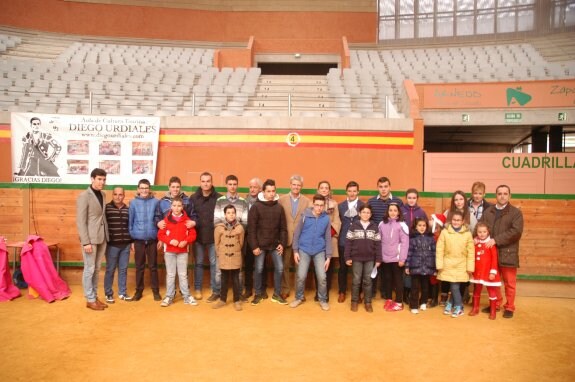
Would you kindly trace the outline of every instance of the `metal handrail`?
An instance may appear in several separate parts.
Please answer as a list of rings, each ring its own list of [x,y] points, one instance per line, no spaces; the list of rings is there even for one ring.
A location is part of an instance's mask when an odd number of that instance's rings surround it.
[[[191,93],[183,96],[179,95],[173,96],[166,94],[162,96],[153,95],[149,98],[145,93],[140,96],[132,97],[122,92],[86,91],[86,92],[63,89],[57,92],[52,91],[48,92],[10,90],[4,93],[20,105],[26,106],[23,111],[33,111],[34,106],[77,107],[78,112],[87,111],[91,114],[102,106],[107,109],[118,110],[128,110],[139,109],[144,106],[149,115],[162,110],[162,103],[177,100],[177,110],[189,111],[193,117],[203,110],[212,111],[217,114],[219,110],[228,110],[241,112],[255,110],[263,113],[269,111],[285,112],[290,117],[302,112],[316,112],[322,114],[329,112],[336,112],[343,114],[357,112],[367,115],[371,113],[383,113],[385,117],[389,116],[388,106],[390,97],[386,96],[346,95],[330,95],[326,93],[315,95],[303,95],[290,92],[272,92],[264,94],[243,96],[241,101],[234,101],[234,95],[214,95]],[[112,97],[124,97],[125,103]],[[171,104],[168,110],[176,114]],[[243,105],[230,104],[230,102],[237,102]],[[153,110],[154,104],[147,101],[155,101],[155,110]]]

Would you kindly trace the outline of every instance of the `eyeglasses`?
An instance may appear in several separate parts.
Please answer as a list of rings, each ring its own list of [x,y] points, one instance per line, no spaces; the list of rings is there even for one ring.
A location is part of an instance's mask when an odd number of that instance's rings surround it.
[[[316,207],[324,208],[326,206],[323,204],[315,204],[314,202],[313,206]]]
[[[147,187],[139,187],[140,190],[148,190],[151,188]]]

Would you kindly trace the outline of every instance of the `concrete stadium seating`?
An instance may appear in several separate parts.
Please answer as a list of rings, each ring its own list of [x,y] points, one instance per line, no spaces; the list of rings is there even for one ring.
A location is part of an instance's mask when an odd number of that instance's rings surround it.
[[[34,45],[23,37],[0,33],[0,111],[41,111],[55,113],[87,113],[171,116],[281,116],[375,118],[403,118],[402,110],[407,103],[402,92],[404,79],[410,79],[417,83],[478,82],[537,80],[566,78],[575,76],[575,62],[547,62],[530,43],[426,48],[386,49],[379,47],[371,49],[352,48],[350,52],[351,68],[330,70],[326,76],[262,76],[260,68],[213,68],[214,48],[200,46],[147,45],[140,40],[129,43],[88,42],[47,36]],[[27,46],[23,53],[17,50],[22,44]],[[53,48],[43,55],[47,45]]]

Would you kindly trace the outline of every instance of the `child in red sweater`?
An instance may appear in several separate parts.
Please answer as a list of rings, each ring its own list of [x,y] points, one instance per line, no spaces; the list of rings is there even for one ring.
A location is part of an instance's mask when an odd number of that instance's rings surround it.
[[[486,247],[485,243],[490,240],[490,234],[488,226],[482,222],[476,224],[475,255],[475,270],[470,281],[475,284],[473,296],[473,308],[469,315],[474,316],[479,313],[479,309],[482,286],[485,285],[487,288],[490,304],[490,313],[489,318],[493,320],[496,318],[496,301],[497,303],[496,291],[501,285],[500,277],[498,271],[498,254],[496,246],[490,248]]]
[[[193,305],[197,305],[196,300],[190,295],[187,276],[188,256],[188,245],[193,243],[196,238],[196,233],[195,228],[186,228],[186,221],[190,220],[183,209],[183,200],[179,197],[173,197],[171,204],[171,210],[164,219],[166,223],[166,227],[158,231],[158,240],[164,244],[164,254],[166,270],[166,295],[161,304],[162,307],[166,307],[172,304],[175,294],[175,278],[177,273],[181,292],[184,298],[184,304]]]

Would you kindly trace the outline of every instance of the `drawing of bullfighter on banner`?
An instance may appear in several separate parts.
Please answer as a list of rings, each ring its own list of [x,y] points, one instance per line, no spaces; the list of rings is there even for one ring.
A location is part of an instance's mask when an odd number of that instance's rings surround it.
[[[41,120],[37,117],[33,117],[30,121],[31,130],[22,139],[22,151],[18,170],[14,175],[21,176],[31,176],[54,177],[59,177],[58,168],[54,163],[60,153],[62,147],[58,141],[52,135],[52,134],[41,129]]]

